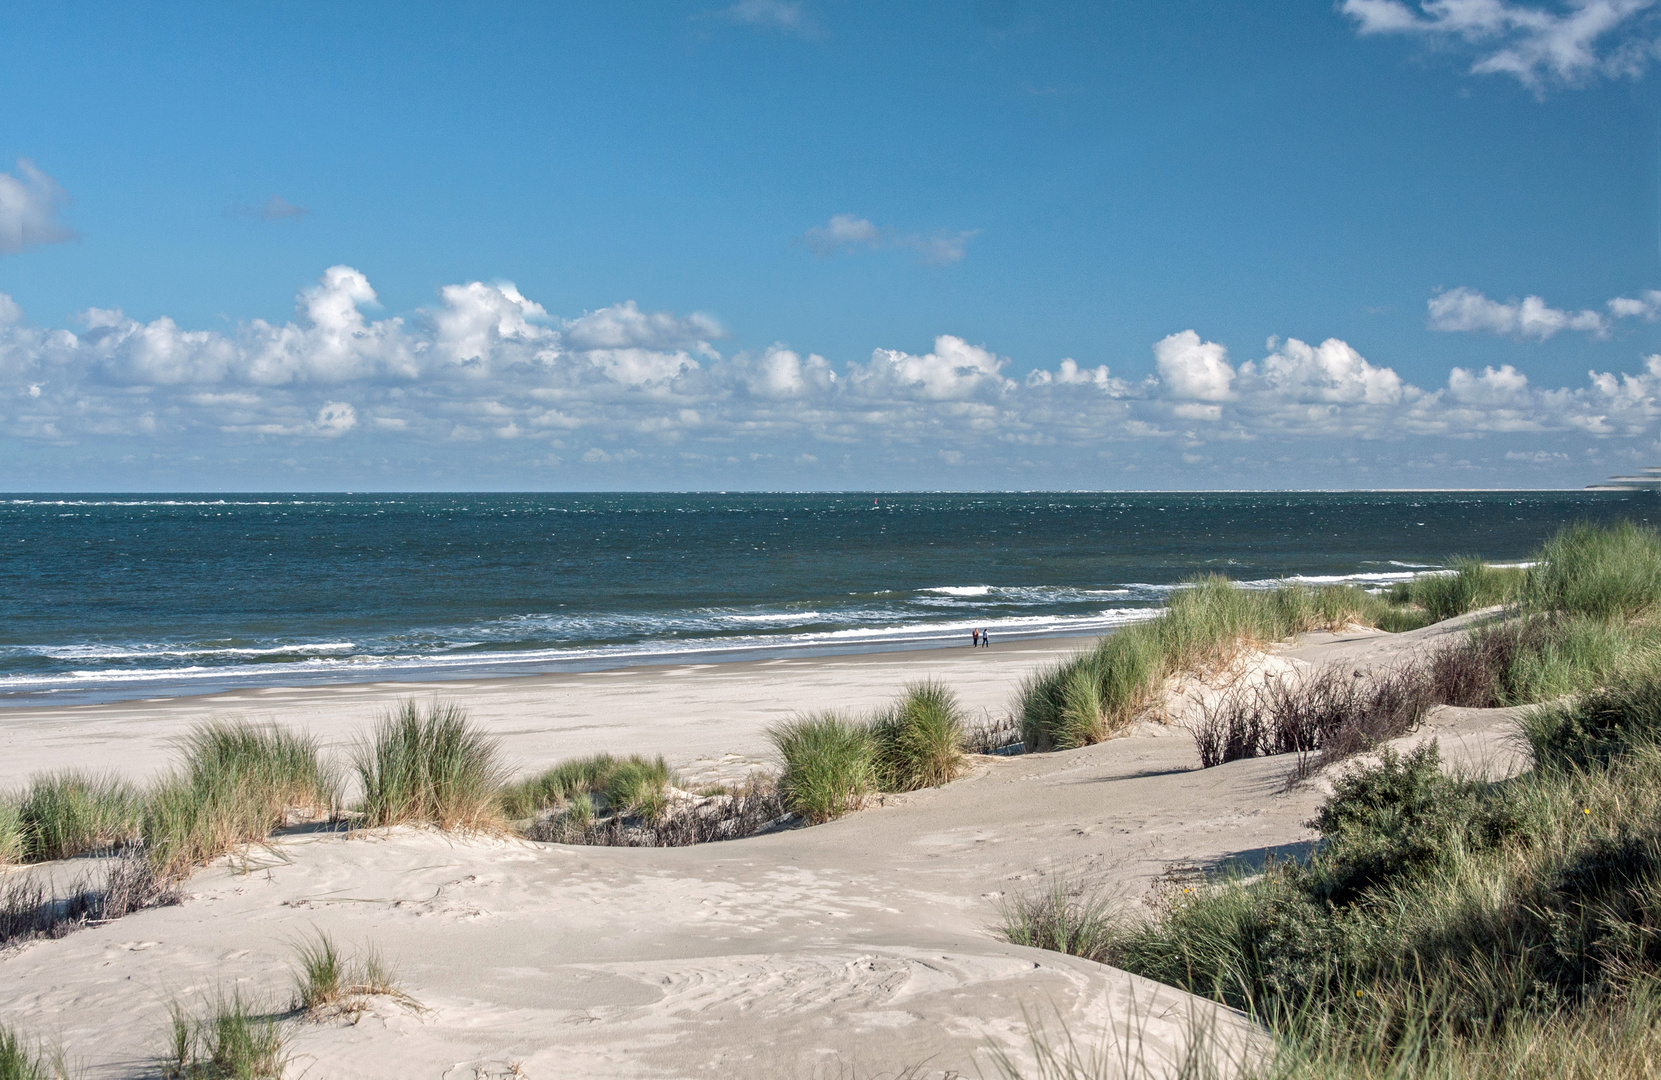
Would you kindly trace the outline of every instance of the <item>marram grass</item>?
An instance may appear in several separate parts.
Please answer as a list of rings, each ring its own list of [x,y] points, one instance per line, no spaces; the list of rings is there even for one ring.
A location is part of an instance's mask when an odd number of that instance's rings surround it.
[[[295,947],[296,961],[293,973],[295,1009],[313,1014],[356,1011],[368,997],[387,996],[409,1001],[408,997],[399,987],[391,969],[378,951],[367,946],[360,955],[350,954],[340,948],[327,933],[316,929],[312,938],[298,942]]]
[[[651,760],[634,754],[624,759],[602,754],[563,762],[535,776],[506,787],[499,796],[504,816],[517,821],[550,810],[566,810],[573,800],[581,800],[586,807],[579,814],[592,811],[594,797],[601,799],[608,813],[640,818],[650,822],[659,821],[667,810],[669,790],[676,778],[661,755]]]
[[[1540,548],[1520,590],[1520,605],[1533,612],[1558,612],[1607,620],[1653,612],[1661,602],[1661,535],[1653,528],[1624,521],[1612,526],[1576,525],[1559,532]]]
[[[1401,584],[1391,591],[1390,597],[1423,607],[1429,622],[1440,622],[1477,609],[1510,603],[1516,599],[1527,573],[1522,567],[1496,567],[1473,556],[1456,556],[1448,561],[1447,566],[1451,573],[1427,574]]]
[[[143,800],[139,791],[112,775],[95,775],[72,770],[35,776],[23,792],[0,800],[0,864],[40,862],[117,849],[140,842]]]
[[[13,1031],[0,1024],[0,1080],[66,1080],[67,1072],[61,1060],[51,1061],[37,1049],[33,1050]]]
[[[1517,637],[1502,649],[1507,661],[1494,675],[1497,699],[1504,704],[1533,703],[1587,690],[1661,650],[1661,533],[1625,522],[1607,527],[1576,525],[1546,541],[1528,568],[1492,566],[1470,556],[1449,560],[1450,573],[1424,576],[1379,596],[1351,587],[1287,585],[1271,590],[1246,590],[1220,577],[1204,577],[1175,592],[1159,617],[1124,628],[1098,642],[1094,648],[1043,668],[1021,684],[1015,703],[1027,748],[1039,751],[1083,746],[1113,736],[1157,701],[1166,679],[1181,673],[1202,673],[1225,665],[1240,649],[1280,641],[1298,633],[1355,623],[1399,631],[1485,607],[1506,605],[1507,619],[1477,634]]]
[[[288,1061],[287,1036],[273,1017],[259,1013],[239,992],[213,1002],[205,1014],[192,1013],[177,1003],[173,1005],[166,1052],[157,1065],[165,1080],[281,1080]]]
[[[21,832],[22,861],[35,862],[55,860],[122,847],[139,841],[143,802],[138,791],[113,775],[91,775],[77,770],[36,776],[18,804],[17,815]]]
[[[445,829],[495,831],[504,824],[500,795],[506,775],[494,740],[468,721],[464,708],[437,700],[423,707],[411,698],[386,714],[369,738],[358,743],[351,757],[362,791],[362,822],[369,827],[409,824],[430,825]]]
[[[1391,607],[1386,600],[1351,587],[1288,585],[1272,590],[1247,590],[1219,576],[1209,576],[1173,593],[1164,612],[1154,619],[1128,626],[1100,640],[1093,649],[1050,665],[1026,679],[1017,694],[1015,710],[1021,717],[1025,741],[1031,750],[1067,749],[1100,741],[1124,728],[1137,714],[1153,704],[1167,678],[1182,672],[1211,670],[1226,665],[1241,649],[1282,640],[1298,633],[1353,624],[1375,625]]]
[[[954,692],[938,681],[927,680],[908,685],[900,697],[871,721],[870,726],[875,745],[876,782],[882,791],[902,792],[949,783],[966,768],[964,714]]]
[[[867,722],[833,711],[794,718],[767,731],[784,765],[779,787],[787,807],[813,825],[825,822],[857,809],[878,789],[877,748]]]
[[[833,711],[801,716],[769,729],[768,735],[784,765],[779,782],[780,794],[790,811],[817,825],[859,808],[876,792],[903,792],[944,784],[958,777],[968,765],[964,745],[967,736],[962,709],[952,691],[937,681],[911,683],[891,705],[866,718]]]
[[[154,864],[168,876],[184,876],[192,868],[243,845],[262,842],[294,812],[313,817],[332,815],[339,803],[339,778],[323,759],[317,742],[307,735],[272,726],[235,721],[214,721],[197,726],[182,742],[183,764],[149,792],[144,803],[141,836]]]
[[[17,801],[13,798],[0,796],[0,865],[16,864],[23,862],[25,846],[22,819]]]

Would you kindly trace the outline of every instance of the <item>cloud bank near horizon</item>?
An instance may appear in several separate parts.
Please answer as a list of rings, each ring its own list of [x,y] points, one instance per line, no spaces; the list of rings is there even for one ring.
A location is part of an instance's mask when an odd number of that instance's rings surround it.
[[[787,464],[809,477],[823,464],[901,459],[939,470],[967,461],[1037,464],[1054,458],[1106,460],[1125,447],[1191,465],[1303,443],[1305,454],[1346,447],[1444,444],[1444,457],[1476,438],[1526,435],[1532,462],[1550,462],[1591,446],[1652,450],[1661,408],[1661,355],[1646,357],[1637,373],[1591,372],[1582,387],[1539,388],[1514,367],[1451,370],[1443,386],[1421,389],[1341,340],[1270,339],[1265,356],[1236,363],[1225,346],[1186,329],[1153,343],[1154,371],[1138,380],[1069,360],[1013,378],[1009,358],[950,334],[938,335],[928,353],[881,348],[839,370],[823,356],[777,343],[760,350],[721,351],[728,332],[712,315],[644,311],[631,301],[562,319],[504,282],[445,285],[435,306],[404,317],[369,318],[377,294],[362,272],[336,265],[297,297],[295,316],[282,324],[250,319],[229,333],[183,329],[166,316],[143,324],[116,310],[88,309],[76,330],[34,327],[9,297],[0,296],[0,429],[11,439],[73,457],[148,446],[181,458],[239,451],[294,462],[315,454],[406,455],[576,468],[628,465],[739,475],[757,461]]]

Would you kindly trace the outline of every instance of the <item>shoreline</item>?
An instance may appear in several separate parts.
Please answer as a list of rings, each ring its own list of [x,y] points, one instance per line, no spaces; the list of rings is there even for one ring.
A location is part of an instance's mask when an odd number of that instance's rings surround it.
[[[589,671],[431,681],[402,680],[240,688],[211,693],[75,704],[62,702],[21,704],[0,709],[0,789],[19,786],[35,773],[74,768],[144,779],[166,768],[173,758],[172,742],[197,723],[213,717],[241,716],[307,729],[335,752],[347,751],[389,705],[409,696],[451,698],[501,741],[504,754],[522,772],[591,753],[663,755],[693,782],[734,781],[771,761],[765,728],[796,713],[833,709],[863,710],[887,703],[909,682],[938,677],[952,687],[971,716],[1003,714],[1014,689],[1028,672],[1097,641],[1094,636],[997,640],[989,649],[958,646],[726,661],[638,665]]]
[[[442,663],[432,656],[410,661],[392,659],[319,669],[292,662],[279,671],[254,671],[251,665],[218,670],[134,672],[127,678],[90,679],[80,685],[27,689],[0,688],[0,717],[15,709],[103,705],[269,690],[404,683],[441,686],[447,683],[532,678],[667,666],[751,663],[775,659],[814,659],[894,653],[945,651],[967,647],[968,630],[953,627],[949,633],[843,642],[806,641],[696,647],[696,641],[679,651],[650,651],[620,646],[616,652],[561,659],[540,654],[517,661],[508,653]],[[1127,625],[1153,617],[1159,609],[1134,608],[1135,617],[1087,629],[1023,630],[1018,627],[1000,628],[994,619],[985,620],[999,643],[1050,640],[1094,641]],[[363,672],[365,677],[351,678],[352,671]]]

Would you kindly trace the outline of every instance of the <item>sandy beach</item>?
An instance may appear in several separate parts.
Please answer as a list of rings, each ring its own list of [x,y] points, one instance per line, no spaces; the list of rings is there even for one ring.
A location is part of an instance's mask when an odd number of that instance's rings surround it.
[[[261,688],[227,693],[78,706],[0,708],[0,788],[17,785],[36,772],[68,768],[112,769],[138,780],[166,767],[172,755],[170,741],[204,718],[236,716],[306,729],[337,751],[368,730],[388,707],[406,698],[455,700],[496,738],[514,768],[530,772],[568,758],[601,752],[663,754],[693,781],[737,778],[769,761],[764,729],[796,713],[832,709],[864,710],[888,702],[909,682],[935,677],[951,686],[971,716],[1003,714],[1022,677],[1039,666],[1088,644],[1093,639],[1052,638],[994,643],[990,646],[719,663],[628,667],[593,672],[478,680],[356,683],[296,688]]]
[[[1198,771],[1192,741],[1180,727],[1143,723],[1132,735],[1071,752],[977,760],[970,776],[943,787],[893,797],[828,825],[682,849],[585,848],[400,829],[364,834],[295,835],[196,873],[183,903],[11,950],[0,957],[0,1008],[9,1023],[60,1043],[90,1077],[134,1076],[158,1049],[171,1001],[195,1002],[234,990],[276,1009],[286,1005],[294,942],[319,928],[354,946],[374,945],[395,965],[413,1004],[385,999],[356,1019],[296,1025],[290,1075],[338,1077],[772,1077],[997,1075],[996,1055],[1027,1061],[1030,1020],[1161,1068],[1179,1059],[1194,1030],[1210,1030],[1239,1048],[1255,1037],[1242,1016],[1097,963],[1005,943],[995,931],[1003,898],[1065,880],[1105,889],[1132,905],[1167,868],[1213,869],[1307,851],[1320,785],[1286,788],[1287,761],[1265,757]],[[911,679],[946,680],[973,710],[1003,708],[1023,675],[1079,643],[1041,640],[962,650],[658,669],[445,685],[525,768],[592,751],[661,752],[692,772],[733,774],[767,762],[764,726],[797,710],[879,704]],[[306,727],[341,747],[401,695],[435,688],[384,684],[0,713],[6,785],[34,771],[76,765],[142,777],[165,764],[167,739],[203,717],[234,713]],[[1380,663],[1450,632],[1446,625],[1406,634],[1311,635],[1278,653],[1282,664]],[[1464,710],[1425,727],[1489,761],[1508,718],[1504,710]]]

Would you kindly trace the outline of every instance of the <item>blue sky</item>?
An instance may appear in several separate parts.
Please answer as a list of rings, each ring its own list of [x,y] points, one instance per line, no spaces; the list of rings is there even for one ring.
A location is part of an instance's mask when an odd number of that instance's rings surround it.
[[[1004,488],[1576,486],[1661,457],[1661,181],[1658,0],[1061,4],[986,1],[895,5],[745,0],[623,5],[14,5],[0,12],[0,294],[0,488],[19,489],[612,488]]]

